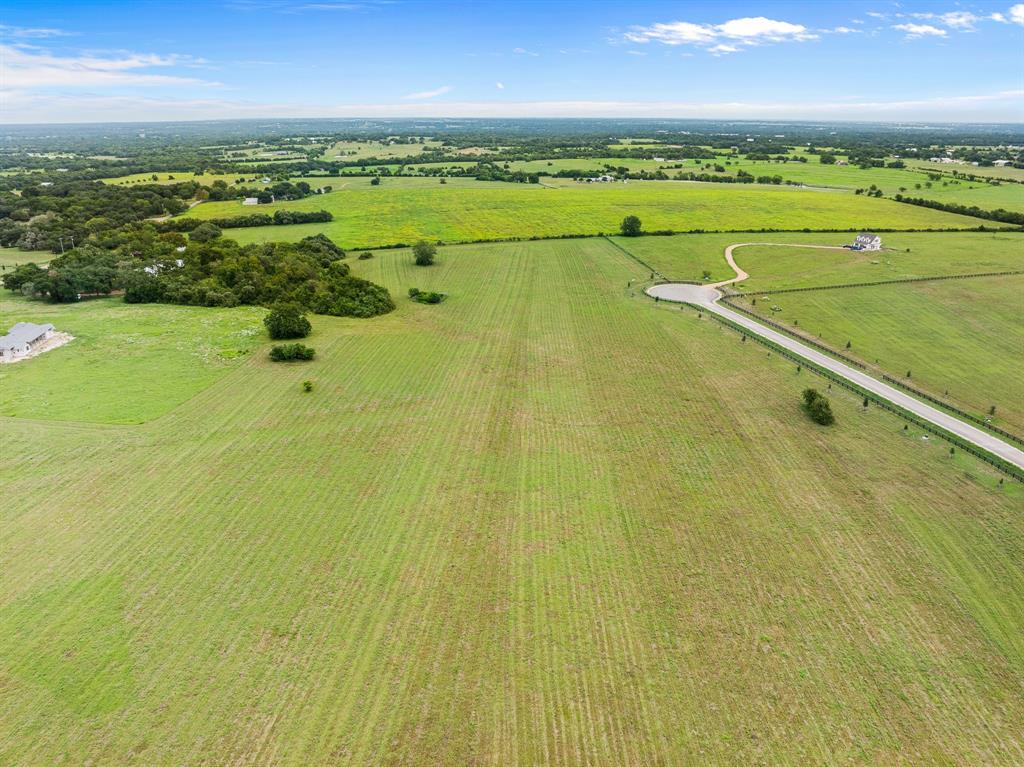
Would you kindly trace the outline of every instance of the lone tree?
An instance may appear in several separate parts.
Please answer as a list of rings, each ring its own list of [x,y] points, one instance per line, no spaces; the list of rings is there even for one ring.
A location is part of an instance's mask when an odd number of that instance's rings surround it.
[[[833,424],[835,420],[828,399],[815,389],[809,388],[803,391],[804,409],[812,420],[821,425],[829,425]]]
[[[636,215],[629,215],[624,218],[620,226],[620,231],[623,236],[638,236],[641,234],[642,226],[641,221]]]
[[[413,248],[413,252],[416,266],[429,266],[434,264],[436,253],[436,246],[423,240],[419,240]]]
[[[281,303],[275,305],[264,319],[264,323],[271,338],[275,340],[284,339],[302,338],[308,336],[311,331],[311,325],[299,304]]]

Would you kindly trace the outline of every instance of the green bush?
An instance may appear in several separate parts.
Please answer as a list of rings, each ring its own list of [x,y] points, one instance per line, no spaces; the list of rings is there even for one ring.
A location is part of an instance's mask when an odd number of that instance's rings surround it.
[[[285,339],[302,338],[308,336],[311,331],[311,325],[299,305],[291,303],[280,303],[275,305],[264,319],[264,323],[271,338],[276,340]]]
[[[810,388],[803,390],[804,409],[812,420],[821,425],[830,425],[834,423],[835,419],[830,406],[828,399],[815,389]]]
[[[640,236],[642,229],[642,224],[640,219],[634,215],[629,215],[624,218],[620,226],[620,231],[623,236]]]
[[[269,355],[270,359],[277,362],[303,360],[310,360],[314,358],[316,351],[312,348],[299,343],[290,343],[292,344],[277,345],[271,348]]]

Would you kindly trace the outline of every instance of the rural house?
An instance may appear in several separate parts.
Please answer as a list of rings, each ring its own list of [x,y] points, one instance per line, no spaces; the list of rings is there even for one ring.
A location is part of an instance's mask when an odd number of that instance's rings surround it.
[[[26,355],[42,342],[50,338],[54,330],[54,325],[47,323],[42,325],[31,323],[19,322],[14,325],[5,336],[0,337],[0,360],[8,361]]]
[[[882,242],[881,237],[875,234],[866,232],[862,232],[856,236],[852,249],[856,250],[873,251],[877,251],[881,249]]]
[[[246,206],[253,205],[258,205],[258,197],[247,197],[242,200],[242,205]]]

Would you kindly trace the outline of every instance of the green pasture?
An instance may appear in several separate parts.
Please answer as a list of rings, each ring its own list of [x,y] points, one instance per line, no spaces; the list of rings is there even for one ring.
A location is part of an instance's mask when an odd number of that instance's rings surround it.
[[[1024,758],[1024,573],[1021,568],[1024,493],[974,459],[948,447],[834,387],[695,312],[649,301],[635,286],[648,272],[604,239],[441,247],[435,267],[417,268],[405,249],[351,261],[355,273],[385,284],[399,300],[396,312],[370,321],[315,316],[310,364],[274,364],[261,351],[220,366],[195,357],[194,337],[204,320],[229,330],[209,348],[237,348],[236,334],[258,322],[255,312],[93,302],[32,315],[74,327],[80,316],[117,341],[102,352],[78,341],[25,364],[15,398],[31,390],[59,411],[20,401],[30,419],[2,418],[4,468],[0,475],[0,763],[13,765],[244,764],[292,765],[1019,764]],[[838,420],[832,428],[817,427],[799,410],[800,391],[810,385],[827,391]],[[148,410],[132,404],[133,379],[155,365]],[[404,298],[409,286],[449,293],[445,303],[429,307]],[[150,421],[134,427],[82,423],[120,411]]]
[[[983,418],[994,404],[997,409],[992,422],[1018,434],[1024,434],[1024,355],[1020,354],[1024,330],[1024,275],[1020,275],[772,295],[770,301],[757,301],[756,311],[817,337],[838,350],[851,343],[850,355]]]

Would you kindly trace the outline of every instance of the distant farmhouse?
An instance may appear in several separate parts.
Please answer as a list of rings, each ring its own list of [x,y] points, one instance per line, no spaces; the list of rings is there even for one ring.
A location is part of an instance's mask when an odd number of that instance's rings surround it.
[[[242,204],[247,206],[252,205],[257,205],[259,201],[257,197],[247,197],[243,199]]]
[[[9,362],[27,355],[53,336],[54,326],[48,323],[42,324],[19,322],[12,327],[5,336],[0,337],[0,361]]]
[[[854,250],[863,251],[877,251],[881,250],[882,244],[881,236],[871,233],[863,232],[856,236],[854,243],[850,248]]]

